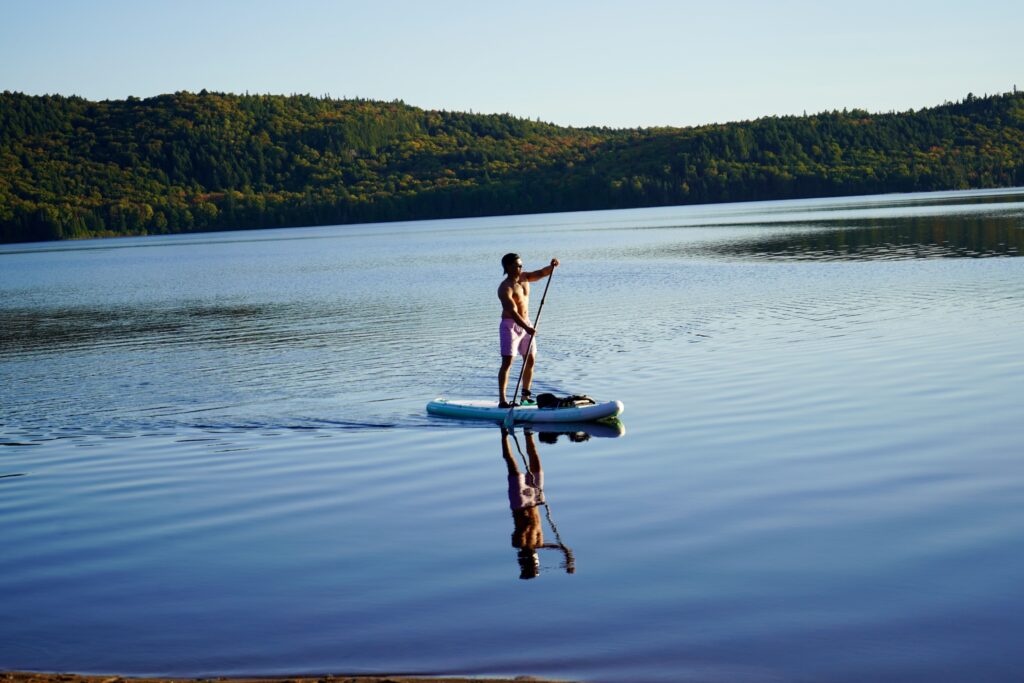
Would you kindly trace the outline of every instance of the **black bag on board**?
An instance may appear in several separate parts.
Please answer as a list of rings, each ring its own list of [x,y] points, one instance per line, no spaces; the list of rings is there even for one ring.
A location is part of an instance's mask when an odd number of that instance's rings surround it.
[[[577,407],[597,404],[594,400],[587,396],[583,395],[574,395],[566,397],[559,397],[550,393],[543,393],[536,396],[536,401],[538,408],[545,409]]]

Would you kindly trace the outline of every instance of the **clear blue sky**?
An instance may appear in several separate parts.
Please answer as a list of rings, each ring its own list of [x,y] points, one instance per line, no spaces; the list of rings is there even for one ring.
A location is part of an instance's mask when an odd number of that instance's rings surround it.
[[[844,108],[901,111],[987,93],[1024,89],[1024,1],[866,0],[839,3],[828,0],[608,1],[559,0],[503,2],[444,0],[393,1],[261,0],[0,0],[0,90],[80,95],[92,99],[143,97],[180,90],[323,95],[403,101],[422,108],[512,114],[571,126],[682,126]]]

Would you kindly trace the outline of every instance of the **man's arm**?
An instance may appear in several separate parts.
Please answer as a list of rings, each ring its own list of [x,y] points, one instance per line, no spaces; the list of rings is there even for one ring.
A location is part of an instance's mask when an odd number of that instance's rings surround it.
[[[557,258],[553,258],[548,266],[536,271],[522,273],[519,278],[528,282],[534,282],[549,276],[553,273],[554,269],[561,264]]]

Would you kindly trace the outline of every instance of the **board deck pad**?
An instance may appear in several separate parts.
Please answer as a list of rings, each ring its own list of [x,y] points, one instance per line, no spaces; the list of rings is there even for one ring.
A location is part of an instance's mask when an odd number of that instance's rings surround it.
[[[536,405],[516,406],[511,409],[513,422],[520,423],[588,422],[616,417],[623,412],[624,407],[621,401],[605,401],[590,405],[556,408],[540,408]],[[440,397],[427,404],[427,412],[433,415],[465,419],[479,419],[501,421],[505,420],[509,413],[509,408],[501,408],[495,400],[453,399]]]

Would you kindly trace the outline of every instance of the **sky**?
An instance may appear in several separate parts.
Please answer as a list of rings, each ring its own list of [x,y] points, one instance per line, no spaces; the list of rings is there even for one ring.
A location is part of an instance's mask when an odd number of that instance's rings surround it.
[[[0,90],[39,94],[76,95],[95,100],[146,97],[178,91],[325,95],[402,102],[427,109],[502,113],[569,126],[647,127],[697,125],[847,108],[881,112],[918,109],[965,97],[1024,89],[1024,3],[1020,0],[860,0],[724,0],[700,2],[658,0],[434,1],[257,0],[0,0]]]

